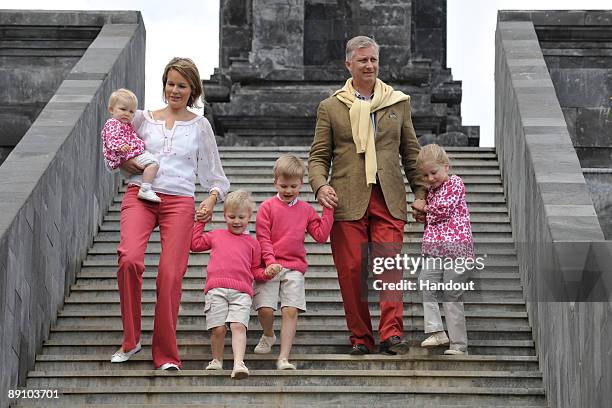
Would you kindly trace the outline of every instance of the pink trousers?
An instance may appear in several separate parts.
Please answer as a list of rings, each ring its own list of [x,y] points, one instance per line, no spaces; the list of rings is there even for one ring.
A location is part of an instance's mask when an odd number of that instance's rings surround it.
[[[182,280],[187,268],[194,217],[194,198],[157,193],[163,201],[159,204],[137,199],[138,187],[129,186],[121,205],[120,238],[118,249],[118,281],[124,336],[122,346],[125,351],[132,350],[140,340],[141,330],[141,310],[142,276],[145,269],[144,261],[147,244],[153,229],[159,225],[162,249],[157,270],[156,287],[156,301],[152,345],[153,364],[157,368],[165,363],[174,363],[181,367],[176,338],[176,330],[182,290]]]

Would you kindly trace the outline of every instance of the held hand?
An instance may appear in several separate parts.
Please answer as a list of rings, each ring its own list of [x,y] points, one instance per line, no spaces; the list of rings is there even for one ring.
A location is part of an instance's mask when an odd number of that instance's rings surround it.
[[[272,278],[282,271],[282,266],[279,264],[271,264],[266,268],[265,273],[269,278]]]
[[[216,203],[216,195],[211,195],[201,203],[196,213],[196,217],[197,221],[207,223],[212,219],[213,211],[214,207]]]
[[[425,223],[426,221],[426,213],[417,211],[416,210],[414,214],[413,212],[413,216],[417,222],[421,223]]]
[[[320,187],[317,193],[317,201],[323,206],[331,209],[337,207],[338,203],[338,199],[335,191],[332,186],[327,185],[323,185],[325,186]]]
[[[133,158],[126,161],[122,164],[121,164],[120,168],[130,174],[133,175],[142,173],[144,169],[144,167],[138,164],[134,158]]]
[[[130,151],[131,149],[129,145],[127,144],[123,144],[125,145],[121,146],[120,150],[124,153],[126,153]]]
[[[416,199],[412,205],[413,212],[413,216],[416,221],[420,223],[425,223],[426,221],[426,216],[427,208],[426,201],[422,199]]]
[[[426,212],[426,201],[423,199],[416,199],[413,203],[411,207],[415,210],[417,210],[421,212]]]

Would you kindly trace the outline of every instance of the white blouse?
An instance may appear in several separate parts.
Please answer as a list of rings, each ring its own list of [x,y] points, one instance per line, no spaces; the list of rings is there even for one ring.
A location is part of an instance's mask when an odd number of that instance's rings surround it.
[[[144,141],[146,150],[152,154],[159,160],[160,166],[152,185],[154,191],[171,195],[188,196],[194,196],[196,176],[204,189],[209,192],[215,190],[220,194],[219,198],[223,199],[229,189],[230,183],[223,171],[213,131],[207,119],[199,115],[188,121],[175,121],[173,129],[166,129],[165,122],[153,119],[147,111],[137,110],[133,122],[134,128],[140,138]],[[131,184],[141,185],[142,181],[142,174],[132,176],[127,180]]]

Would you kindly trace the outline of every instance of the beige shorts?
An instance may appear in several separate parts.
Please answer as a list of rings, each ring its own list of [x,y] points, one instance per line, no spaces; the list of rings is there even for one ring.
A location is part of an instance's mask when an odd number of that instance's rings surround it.
[[[284,268],[274,278],[266,282],[256,282],[254,287],[253,308],[255,310],[264,307],[272,308],[273,310],[277,310],[278,304],[280,299],[281,308],[287,306],[296,308],[303,312],[306,312],[304,273]]]
[[[252,298],[247,294],[233,289],[221,288],[215,288],[208,291],[205,296],[205,305],[204,310],[206,318],[206,328],[207,330],[233,322],[241,323],[248,328]]]

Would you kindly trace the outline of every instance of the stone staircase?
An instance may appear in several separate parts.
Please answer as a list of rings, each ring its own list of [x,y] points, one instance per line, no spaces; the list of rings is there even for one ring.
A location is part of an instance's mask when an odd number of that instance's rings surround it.
[[[274,370],[278,343],[272,355],[256,355],[251,352],[261,333],[255,313],[249,326],[246,362],[252,373],[249,378],[238,382],[230,379],[231,349],[229,335],[226,341],[225,371],[208,373],[203,369],[211,357],[209,337],[203,315],[204,266],[209,254],[192,254],[184,281],[177,336],[184,369],[179,372],[162,372],[151,369],[150,340],[155,297],[155,268],[160,253],[159,233],[153,232],[145,260],[147,268],[143,278],[143,351],[124,364],[111,365],[109,359],[122,340],[122,330],[116,279],[116,248],[119,237],[119,212],[124,186],[111,207],[51,332],[27,379],[26,389],[58,389],[60,399],[18,400],[18,406],[139,406],[207,406],[361,406],[462,407],[489,406],[544,407],[546,400],[518,273],[516,254],[495,151],[490,148],[449,148],[453,169],[465,182],[477,253],[487,254],[486,269],[473,275],[481,290],[465,294],[470,356],[443,356],[443,348],[425,351],[416,345],[423,339],[423,312],[420,295],[405,294],[405,336],[414,346],[406,356],[371,355],[354,357],[347,354],[349,343],[336,273],[333,266],[329,244],[318,245],[309,237],[306,242],[310,267],[306,275],[308,312],[300,316],[291,360],[297,364],[299,370],[291,372]],[[221,147],[221,157],[233,189],[244,188],[252,192],[257,204],[273,194],[271,168],[278,154],[290,151],[306,159],[307,147],[261,148]],[[417,249],[423,226],[411,222],[406,228],[405,239],[407,247]],[[214,214],[212,228],[224,227],[220,204]],[[377,302],[372,298],[371,307],[376,327],[380,315]],[[301,198],[314,203],[314,196],[305,185]],[[206,195],[200,188],[195,201],[200,202]]]

